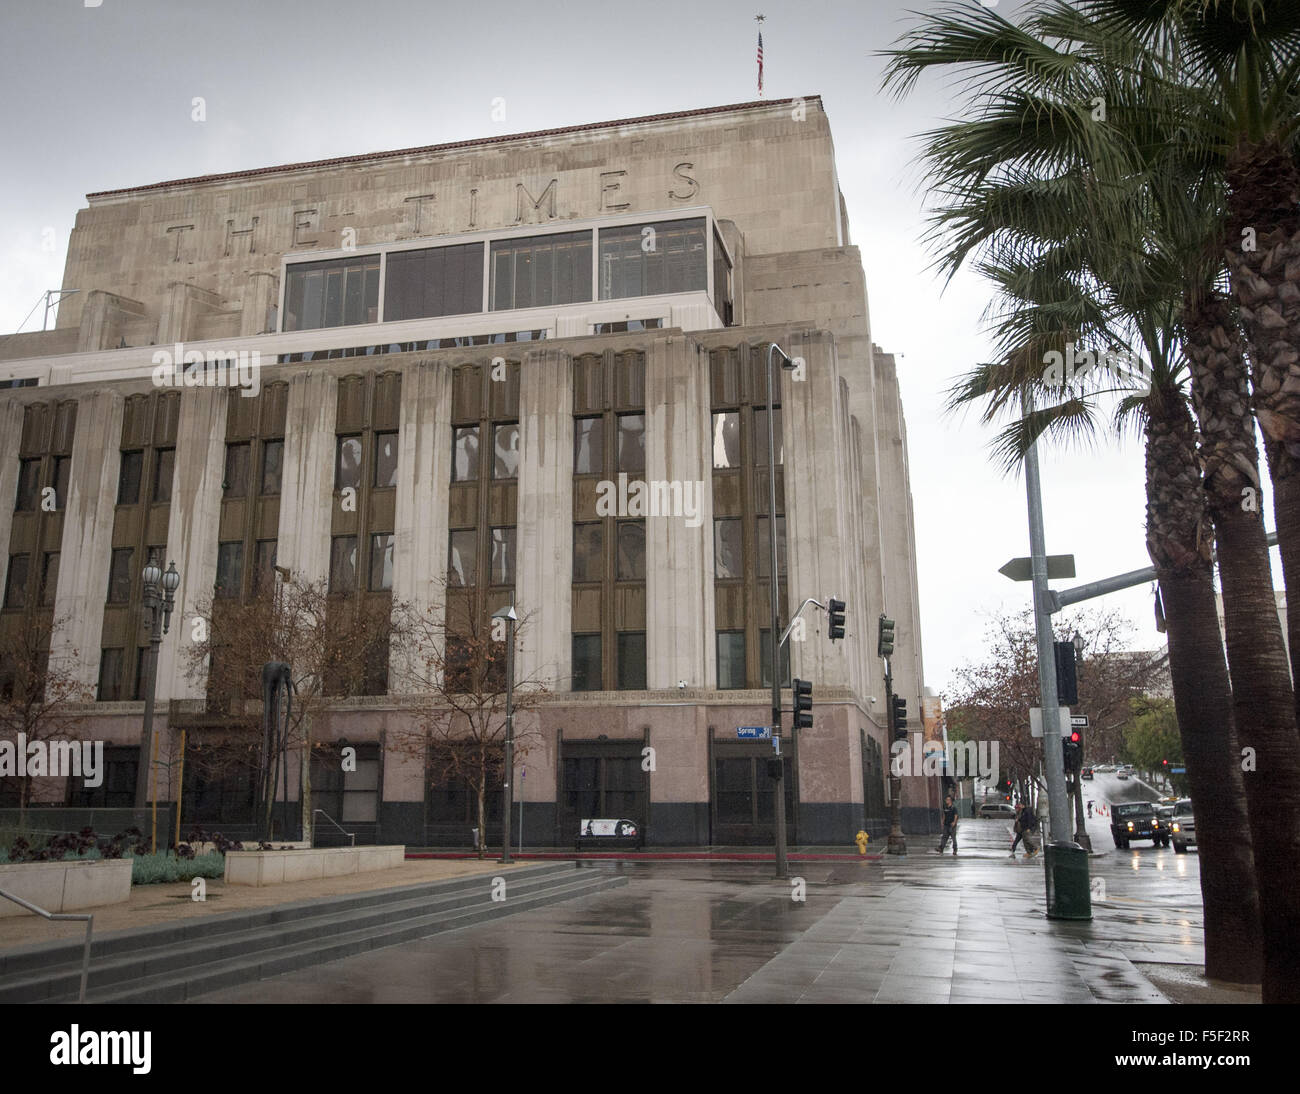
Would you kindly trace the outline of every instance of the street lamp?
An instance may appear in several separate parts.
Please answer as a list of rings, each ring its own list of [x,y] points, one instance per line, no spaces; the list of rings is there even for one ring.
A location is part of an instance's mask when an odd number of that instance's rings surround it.
[[[500,863],[510,864],[511,827],[513,762],[514,741],[513,730],[514,645],[515,626],[518,618],[513,606],[508,606],[493,613],[492,618],[506,621],[506,725],[504,769],[503,834],[503,850]]]
[[[170,618],[174,607],[174,594],[180,583],[180,575],[173,560],[163,573],[151,550],[150,557],[141,574],[143,586],[142,597],[149,630],[150,650],[145,668],[145,705],[137,777],[136,808],[144,808],[148,802],[149,780],[153,742],[153,721],[158,653],[162,637],[169,629]],[[156,833],[152,850],[156,851]]]
[[[796,362],[774,342],[769,345],[766,368],[769,492],[768,521],[770,559],[771,687],[771,723],[777,763],[774,769],[777,773],[775,792],[775,849],[776,877],[783,880],[787,875],[784,763],[780,753],[781,708],[779,596],[775,474],[775,452],[773,359],[775,354],[781,354],[783,369],[790,371],[797,367]]]
[[[1076,653],[1076,657],[1081,657],[1084,648],[1086,644],[1085,639],[1077,630],[1071,639]]]

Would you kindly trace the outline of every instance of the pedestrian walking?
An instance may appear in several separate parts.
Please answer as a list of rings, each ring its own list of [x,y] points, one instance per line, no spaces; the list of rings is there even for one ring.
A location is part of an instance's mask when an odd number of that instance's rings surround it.
[[[944,851],[947,843],[951,837],[954,858],[957,854],[957,826],[958,822],[957,811],[952,795],[950,794],[946,797],[943,812],[943,834],[938,850],[941,855]]]
[[[1015,827],[1016,835],[1011,848],[1010,857],[1015,857],[1016,848],[1023,840],[1026,850],[1026,857],[1031,857],[1037,853],[1037,841],[1034,834],[1038,824],[1037,818],[1027,801],[1020,802]]]

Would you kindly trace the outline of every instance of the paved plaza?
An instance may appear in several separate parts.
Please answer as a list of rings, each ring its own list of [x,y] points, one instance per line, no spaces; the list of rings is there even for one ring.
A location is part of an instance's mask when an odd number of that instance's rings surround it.
[[[1257,1002],[1259,993],[1206,985],[1199,971],[1203,960],[1198,857],[1150,847],[1093,856],[1091,876],[1104,882],[1105,900],[1095,900],[1090,923],[1046,920],[1042,859],[1007,858],[1009,835],[1005,821],[963,821],[960,856],[934,854],[932,837],[912,837],[906,858],[791,862],[791,881],[776,881],[770,863],[659,861],[592,862],[586,869],[622,871],[631,882],[623,888],[201,996],[203,1002],[391,1003],[418,1002],[972,1002]],[[797,900],[795,878],[802,878],[805,899]]]

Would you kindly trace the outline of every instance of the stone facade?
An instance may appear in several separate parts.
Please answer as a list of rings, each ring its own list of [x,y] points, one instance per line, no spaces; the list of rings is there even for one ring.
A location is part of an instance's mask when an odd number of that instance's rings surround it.
[[[848,601],[848,637],[829,643],[823,615],[811,606],[790,645],[791,674],[814,682],[814,726],[789,743],[794,839],[803,844],[849,844],[860,826],[883,835],[878,788],[864,790],[864,741],[888,753],[883,667],[875,649],[878,614],[898,620],[893,686],[918,719],[924,683],[906,434],[894,358],[872,345],[861,257],[849,241],[827,115],[813,96],[183,180],[90,195],[71,237],[56,329],[0,339],[0,451],[0,536],[11,540],[0,566],[28,548],[12,505],[19,460],[39,457],[19,436],[32,407],[75,399],[77,416],[54,616],[56,651],[85,686],[103,685],[102,650],[117,617],[104,602],[111,562],[129,544],[162,542],[182,573],[177,616],[160,652],[155,729],[166,761],[177,751],[176,727],[204,725],[205,681],[184,652],[218,574],[218,544],[246,542],[244,571],[263,532],[232,532],[228,449],[279,435],[245,432],[242,397],[285,400],[278,509],[265,497],[251,519],[276,534],[275,561],[296,580],[326,580],[350,542],[361,591],[384,572],[383,537],[393,537],[385,595],[443,621],[451,597],[442,568],[457,529],[510,543],[512,588],[482,589],[487,611],[511,600],[530,623],[521,633],[515,677],[545,684],[545,700],[519,717],[526,772],[516,783],[527,844],[569,843],[575,810],[634,809],[650,845],[768,840],[761,763],[771,746],[737,742],[736,727],[767,723],[768,694],[754,670],[769,601],[759,534],[767,534],[760,369],[773,340],[799,361],[796,371],[777,370],[785,547],[783,620],[808,597]],[[634,296],[606,294],[606,268],[594,259],[590,299],[518,309],[283,331],[287,273],[295,263],[500,240],[532,233],[654,226],[698,216],[708,235],[708,286]],[[411,845],[468,841],[468,832],[433,825],[422,762],[394,744],[412,734],[411,663],[392,649],[385,692],[336,701],[315,719],[313,738],[376,746],[374,783],[343,783],[341,799],[366,838]],[[640,574],[624,575],[624,526],[590,511],[592,483],[574,464],[576,425],[603,412],[610,430],[639,418],[645,464],[630,477],[699,491],[692,513],[645,516]],[[466,414],[455,378],[463,370],[518,370],[514,404],[484,406],[477,443],[477,460],[516,459],[493,451],[488,436],[517,437],[517,465],[483,472],[476,493],[453,480]],[[369,477],[390,429],[379,421],[380,390],[399,392],[395,482],[368,481],[365,516],[344,518],[337,445],[355,434]],[[256,388],[158,387],[158,353],[257,353]],[[173,465],[170,491],[144,499],[138,528],[117,503],[124,458],[140,448],[146,469]],[[138,742],[138,703],[117,695],[88,709],[90,731],[124,747]],[[575,571],[575,528],[603,526],[608,573],[584,586]],[[606,669],[599,689],[574,689],[581,635],[591,631]],[[925,829],[937,800],[930,780],[904,779],[905,816]],[[156,400],[154,434],[136,443],[123,405],[134,397]],[[747,462],[719,461],[720,430],[734,422]],[[0,627],[21,627],[38,608],[34,598],[0,613]],[[730,534],[743,544],[744,580],[717,551]],[[579,407],[601,369],[609,386],[599,406]],[[175,765],[160,776],[160,799],[176,800]],[[576,785],[591,771],[603,782],[595,798]],[[139,611],[138,586],[122,611]],[[290,799],[301,778],[291,761]],[[613,787],[636,770],[638,785]]]

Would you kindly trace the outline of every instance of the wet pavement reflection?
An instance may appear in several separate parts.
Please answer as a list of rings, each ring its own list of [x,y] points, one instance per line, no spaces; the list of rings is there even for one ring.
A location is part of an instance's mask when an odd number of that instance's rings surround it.
[[[600,862],[582,868],[624,872],[629,886],[203,996],[203,1002],[600,1002],[1165,1002],[1165,997],[1133,966],[1136,961],[1198,966],[1203,961],[1198,857],[1145,847],[1091,857],[1095,917],[1090,923],[1047,920],[1041,857],[1009,859],[1010,830],[1005,821],[963,821],[959,856],[933,854],[935,837],[910,837],[908,856],[861,861],[791,861],[791,874],[804,879],[805,899],[799,901],[792,882],[775,880],[771,864],[698,861]]]

